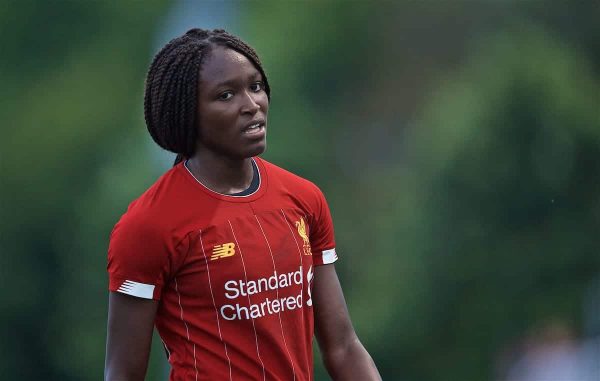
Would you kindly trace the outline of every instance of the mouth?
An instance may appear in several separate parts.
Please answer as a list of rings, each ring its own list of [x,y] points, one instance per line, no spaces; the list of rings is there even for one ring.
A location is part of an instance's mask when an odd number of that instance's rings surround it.
[[[264,132],[266,124],[264,120],[258,120],[260,121],[256,121],[252,122],[245,127],[242,131],[243,134],[250,135],[260,134],[260,133]]]

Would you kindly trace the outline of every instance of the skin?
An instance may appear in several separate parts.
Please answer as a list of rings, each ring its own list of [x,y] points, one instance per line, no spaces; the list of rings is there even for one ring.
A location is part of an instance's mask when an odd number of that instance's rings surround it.
[[[266,148],[267,117],[269,102],[267,95],[263,88],[262,75],[245,56],[231,49],[216,47],[203,65],[200,74],[198,101],[198,116],[200,136],[195,155],[188,161],[188,166],[192,172],[204,185],[219,193],[235,193],[247,189],[252,179],[251,157],[256,156],[264,152]],[[255,137],[251,137],[243,132],[244,128],[253,121],[264,121],[265,134]]]
[[[313,297],[315,332],[324,364],[333,381],[369,381],[382,380],[372,359],[358,338],[352,325],[340,283],[333,263],[315,267],[315,276],[313,286]]]
[[[196,153],[188,162],[189,169],[204,185],[220,193],[234,193],[247,189],[252,179],[251,157],[261,154],[266,149],[266,134],[257,134],[250,137],[243,133],[244,127],[256,120],[264,120],[266,133],[266,123],[269,101],[261,85],[262,79],[260,73],[246,57],[232,50],[216,47],[201,67],[198,100],[198,116],[200,136]],[[334,381],[365,381],[382,380],[373,361],[357,337],[351,322],[343,294],[334,265],[316,266],[313,290],[315,332],[325,366]],[[157,301],[138,298],[112,291],[109,295],[105,381],[143,381],[147,368],[155,317],[158,306]]]

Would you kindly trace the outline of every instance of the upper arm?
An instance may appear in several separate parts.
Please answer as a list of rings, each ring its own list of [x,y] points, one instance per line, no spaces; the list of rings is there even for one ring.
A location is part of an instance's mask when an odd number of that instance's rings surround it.
[[[116,225],[111,235],[108,252],[109,298],[105,371],[106,380],[124,381],[137,380],[144,381],[151,344],[154,323],[163,288],[172,273],[186,252],[186,246],[174,242],[185,243],[184,240],[178,240],[147,214],[141,212],[133,213],[127,212]]]
[[[109,304],[105,368],[105,380],[134,381],[143,381],[145,376],[151,344],[154,321],[158,305],[158,301],[135,297],[116,292],[109,292]]]
[[[329,265],[315,266],[313,289],[312,294],[314,306],[315,332],[319,346],[324,358],[337,350],[343,350],[357,338],[350,319],[347,307],[338,277],[333,264]]]

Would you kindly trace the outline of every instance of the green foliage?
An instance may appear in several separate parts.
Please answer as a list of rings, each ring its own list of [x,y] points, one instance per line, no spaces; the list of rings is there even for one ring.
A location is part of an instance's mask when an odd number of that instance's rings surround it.
[[[2,213],[0,242],[3,252],[1,269],[5,289],[2,306],[3,346],[0,373],[2,379],[37,380],[97,380],[102,374],[106,328],[106,250],[110,228],[131,199],[154,177],[138,157],[146,154],[140,145],[125,144],[124,137],[140,139],[144,127],[140,119],[143,82],[156,20],[164,9],[163,2],[148,2],[142,7],[106,2],[24,2],[3,4],[2,9],[0,43],[3,58],[0,63],[0,74],[2,78],[0,112],[3,116],[0,169],[2,174]]]
[[[435,294],[431,295],[429,315],[437,317],[430,323],[428,341],[421,354],[436,359],[424,378],[444,380],[483,379],[492,374],[491,361],[501,347],[536,323],[555,316],[577,322],[580,318],[581,294],[600,269],[600,259],[597,254],[600,202],[600,167],[595,159],[600,153],[599,82],[577,53],[542,31],[523,26],[518,33],[508,32],[486,40],[456,77],[443,87],[425,110],[412,150],[423,192],[421,206],[431,221],[422,250],[427,256],[429,277]]]

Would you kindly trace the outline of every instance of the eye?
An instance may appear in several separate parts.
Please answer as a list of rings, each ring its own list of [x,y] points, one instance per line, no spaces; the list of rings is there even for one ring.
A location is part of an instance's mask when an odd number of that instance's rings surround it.
[[[219,95],[218,99],[221,100],[229,100],[233,95],[234,94],[230,91],[226,91]]]
[[[258,82],[253,83],[250,87],[252,91],[257,92],[261,91],[264,89],[264,85],[262,81],[258,81]]]

